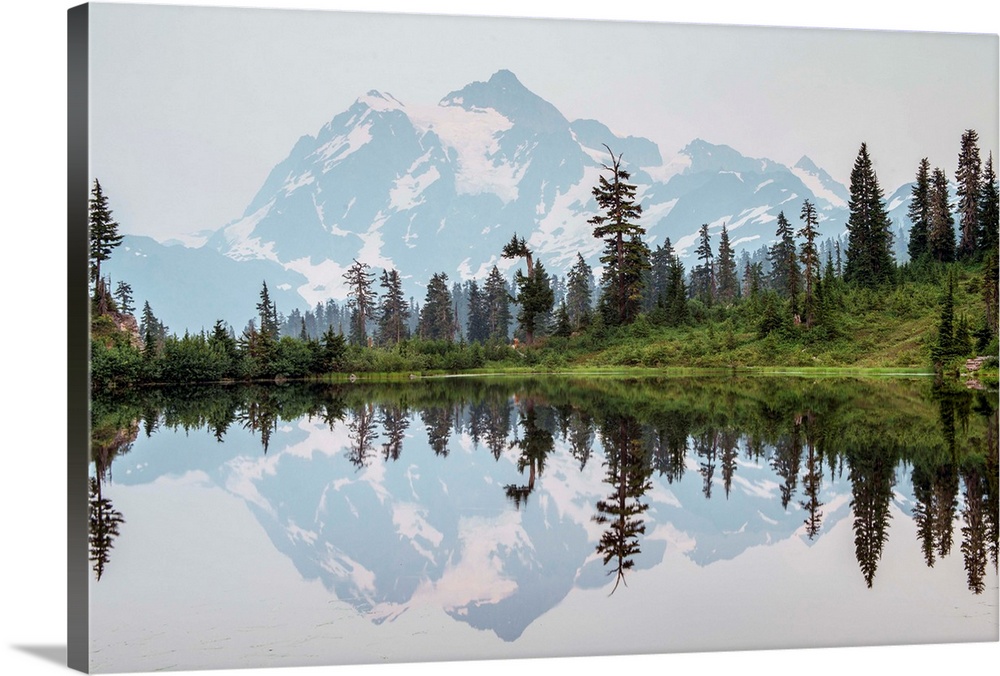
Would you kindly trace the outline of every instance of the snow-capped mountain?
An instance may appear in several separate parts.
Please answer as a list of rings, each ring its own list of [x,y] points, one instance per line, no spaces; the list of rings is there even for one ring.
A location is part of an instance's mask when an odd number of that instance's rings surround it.
[[[451,281],[485,277],[493,265],[507,272],[516,262],[499,258],[500,250],[514,233],[524,237],[551,273],[564,274],[580,252],[596,269],[601,245],[587,222],[598,210],[591,192],[609,159],[605,145],[620,154],[637,187],[648,240],[653,247],[669,238],[682,255],[691,260],[699,227],[707,222],[715,240],[724,223],[736,248],[756,249],[774,239],[775,219],[782,210],[794,225],[806,198],[818,207],[822,237],[842,235],[847,216],[847,190],[805,156],[792,168],[770,160],[745,157],[733,148],[696,139],[665,162],[659,146],[645,138],[617,136],[598,120],[568,120],[554,106],[526,88],[513,73],[502,69],[485,82],[475,82],[444,96],[436,106],[408,105],[385,92],[369,91],[312,136],[303,136],[274,168],[240,217],[206,237],[202,234],[187,244],[203,242],[198,248],[172,247],[171,258],[217,255],[226,261],[169,281],[174,296],[204,295],[235,286],[228,276],[231,262],[255,263],[271,285],[288,284],[290,293],[278,310],[286,311],[345,295],[342,275],[355,258],[379,269],[397,268],[419,302],[424,284],[434,272],[445,272]],[[148,299],[169,326],[197,329],[222,318],[239,327],[252,315],[230,313],[213,317],[169,298],[165,281],[151,279],[171,272],[123,265],[118,255],[107,266],[116,278],[128,278],[140,299]],[[239,290],[251,308],[261,284],[257,281]],[[147,256],[156,246],[144,241]]]

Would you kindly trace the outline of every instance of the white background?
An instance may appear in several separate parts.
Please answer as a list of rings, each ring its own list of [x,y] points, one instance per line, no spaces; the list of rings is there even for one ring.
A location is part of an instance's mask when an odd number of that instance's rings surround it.
[[[65,293],[66,229],[66,10],[74,3],[37,0],[6,3],[0,26],[3,115],[0,171],[3,293],[0,337],[3,359],[2,451],[4,524],[0,554],[0,602],[4,632],[0,644],[0,674],[61,674],[66,640],[65,523],[66,497]],[[213,5],[481,14],[770,25],[812,26],[998,33],[998,10],[987,0],[953,0],[943,3],[834,0],[817,9],[815,3],[767,0],[750,3],[707,0],[656,10],[644,3],[600,3],[591,1],[515,0],[470,11],[464,2],[371,0],[231,2],[216,0]],[[338,674],[463,674],[471,670],[489,676],[514,669],[534,674],[566,669],[598,674],[612,671],[693,673],[802,672],[821,674],[882,671],[909,675],[992,669],[1000,662],[1000,643],[579,659],[337,668]],[[277,676],[326,673],[331,669],[272,669],[258,673]],[[247,671],[216,671],[220,675],[254,673]]]

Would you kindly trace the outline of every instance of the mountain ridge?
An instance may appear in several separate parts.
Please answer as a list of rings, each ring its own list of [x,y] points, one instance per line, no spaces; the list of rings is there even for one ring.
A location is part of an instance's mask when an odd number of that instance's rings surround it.
[[[750,158],[731,147],[696,138],[666,162],[655,141],[638,136],[618,137],[600,120],[569,120],[551,104],[524,86],[511,70],[499,70],[486,81],[473,82],[442,97],[437,106],[407,105],[386,92],[370,90],[312,134],[304,134],[270,172],[241,215],[209,236],[189,240],[238,263],[263,262],[305,281],[294,286],[299,308],[346,295],[342,275],[355,259],[377,268],[400,270],[408,294],[422,300],[426,279],[444,271],[452,282],[484,277],[494,265],[509,275],[516,262],[500,258],[500,250],[514,233],[524,237],[552,274],[563,275],[581,253],[599,274],[601,242],[593,238],[588,219],[598,211],[592,192],[608,160],[606,146],[621,154],[635,184],[649,243],[660,244],[670,239],[690,270],[695,239],[700,226],[707,222],[714,246],[724,224],[737,250],[754,250],[774,239],[774,222],[781,211],[793,222],[806,198],[818,207],[822,237],[840,237],[847,221],[847,190],[805,156],[792,168],[766,158]],[[175,283],[206,293],[225,283],[208,272]],[[182,306],[174,303],[167,310],[176,326],[197,326]],[[164,293],[148,280],[138,279],[155,307]],[[156,276],[131,266],[129,275]],[[121,277],[113,257],[108,269]]]

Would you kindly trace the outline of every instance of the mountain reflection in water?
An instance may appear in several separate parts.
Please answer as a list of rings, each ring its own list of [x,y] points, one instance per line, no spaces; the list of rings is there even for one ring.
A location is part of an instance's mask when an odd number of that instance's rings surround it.
[[[968,594],[996,593],[997,546],[997,393],[940,393],[922,379],[867,380],[776,378],[547,378],[435,378],[411,382],[212,387],[142,391],[95,397],[92,409],[91,557],[96,585],[112,584],[116,571],[115,540],[142,539],[145,524],[130,519],[112,504],[113,490],[196,473],[246,503],[274,547],[291,561],[303,580],[315,580],[376,625],[396,619],[420,599],[435,598],[453,619],[512,642],[575,589],[603,589],[605,596],[627,594],[630,576],[658,567],[671,546],[699,567],[739,559],[746,552],[798,537],[810,547],[842,520],[853,529],[853,560],[836,569],[877,590],[883,553],[892,534],[893,512],[913,520],[918,542],[911,559],[892,568],[932,567],[947,556],[963,558]]]

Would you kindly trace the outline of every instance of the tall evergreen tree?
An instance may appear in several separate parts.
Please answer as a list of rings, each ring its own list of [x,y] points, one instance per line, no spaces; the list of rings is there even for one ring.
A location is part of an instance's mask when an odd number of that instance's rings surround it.
[[[235,370],[239,359],[236,341],[230,329],[222,319],[215,321],[213,329],[207,340],[209,350],[221,365],[221,377],[232,377],[236,374]]]
[[[509,336],[509,329],[511,321],[510,298],[506,281],[496,266],[494,266],[487,277],[484,286],[485,301],[487,309],[488,339],[506,342]]]
[[[757,299],[762,289],[763,283],[763,278],[762,263],[747,261],[743,275],[744,296],[753,301]]]
[[[998,335],[998,306],[1000,302],[998,298],[1000,279],[1000,271],[998,271],[998,257],[1000,253],[994,250],[986,253],[986,259],[983,266],[982,281],[981,287],[984,311],[983,320],[983,330],[980,339],[980,348],[984,350],[992,338]]]
[[[479,286],[475,279],[469,281],[467,288],[468,317],[467,330],[467,339],[471,342],[485,343],[489,338],[490,333],[489,320],[489,310],[486,293]]]
[[[518,288],[518,294],[517,301],[520,307],[517,319],[519,324],[525,333],[525,342],[529,345],[533,344],[536,330],[542,328],[542,324],[545,317],[552,309],[554,301],[554,293],[550,284],[549,277],[540,260],[535,262],[531,274],[525,274],[518,270],[515,274],[515,282]]]
[[[970,128],[963,133],[956,173],[956,178],[958,202],[957,206],[961,236],[956,254],[959,259],[968,260],[976,254],[980,231],[979,220],[980,213],[979,202],[981,191],[980,177],[981,173],[981,162],[978,144],[978,133]]]
[[[535,331],[543,321],[544,316],[551,311],[554,301],[554,295],[548,275],[540,263],[534,263],[533,254],[523,238],[518,238],[515,233],[510,242],[503,248],[502,257],[510,259],[525,258],[527,273],[517,270],[514,281],[518,291],[515,301],[520,307],[517,318],[519,324],[525,333],[525,342],[530,345],[534,342]]]
[[[696,255],[701,264],[692,269],[691,282],[692,286],[691,291],[694,296],[701,299],[708,306],[714,301],[716,281],[714,265],[714,256],[712,251],[708,223],[702,225],[699,231],[699,244],[696,250]]]
[[[797,235],[805,240],[801,243],[799,255],[802,262],[805,287],[804,313],[807,326],[812,326],[815,318],[815,310],[813,288],[819,274],[819,261],[818,252],[815,242],[818,233],[818,215],[814,206],[809,200],[805,200],[799,217],[804,223]]]
[[[135,310],[132,292],[132,287],[127,282],[119,281],[116,286],[114,297],[118,304],[119,311],[124,314],[132,314]]]
[[[982,174],[979,202],[979,250],[987,255],[998,253],[998,247],[1000,247],[1000,186],[994,169],[992,151],[989,155]]]
[[[343,366],[347,351],[347,344],[342,333],[335,331],[333,326],[329,324],[324,331],[320,341],[320,349],[317,354],[316,363],[317,370],[321,373],[325,373],[340,370]]]
[[[929,230],[931,191],[930,166],[927,158],[923,158],[919,164],[914,185],[911,190],[911,199],[907,214],[911,224],[908,245],[908,254],[911,261],[916,261],[929,253]]]
[[[850,213],[847,225],[848,235],[847,257],[843,276],[848,282],[871,288],[891,281],[894,270],[891,223],[887,213],[883,192],[879,184],[866,144],[862,143],[851,174],[849,209]]]
[[[949,270],[945,290],[941,304],[941,311],[938,326],[938,336],[936,344],[931,348],[931,357],[938,369],[946,362],[958,356],[959,351],[955,338],[955,301],[954,297],[955,283],[955,275],[954,270]]]
[[[396,269],[383,271],[380,280],[380,285],[383,290],[379,305],[378,317],[379,321],[379,339],[382,345],[396,345],[409,335],[408,324],[410,310],[402,290],[402,284],[400,276]]]
[[[770,285],[775,292],[789,300],[792,315],[798,314],[798,296],[800,289],[800,273],[793,229],[783,212],[778,212],[776,234],[777,242],[768,249],[768,258],[771,266]]]
[[[647,311],[663,306],[668,283],[672,259],[675,254],[670,239],[666,238],[664,244],[658,245],[650,254],[650,264],[649,279],[645,289],[646,301],[643,305]]]
[[[272,339],[277,339],[279,332],[279,325],[276,306],[270,297],[267,286],[266,281],[264,281],[259,296],[259,301],[256,306],[258,313],[260,332],[266,335]]]
[[[152,310],[150,303],[145,300],[140,319],[140,323],[139,330],[144,342],[144,356],[150,358],[154,357],[161,351],[166,338],[167,328],[155,315]]]
[[[604,240],[605,248],[600,260],[604,266],[602,297],[601,305],[606,311],[606,318],[619,325],[631,323],[640,313],[644,273],[648,268],[649,249],[641,239],[646,230],[636,223],[642,212],[642,206],[636,202],[636,186],[628,182],[631,174],[622,167],[620,154],[616,157],[609,147],[605,146],[611,156],[611,166],[603,165],[604,170],[611,173],[609,178],[602,174],[592,192],[602,213],[592,217],[587,222],[594,226],[593,233],[595,237]]]
[[[89,202],[89,253],[91,281],[96,285],[101,281],[101,263],[109,259],[113,250],[121,244],[123,237],[118,231],[119,224],[112,217],[112,211],[108,206],[108,200],[101,187],[99,181],[95,178]]]
[[[739,283],[734,252],[731,246],[726,225],[724,223],[720,235],[718,255],[716,263],[717,291],[717,297],[720,302],[727,304],[734,302],[739,296]]]
[[[571,336],[573,330],[569,312],[566,302],[564,301],[560,303],[554,319],[555,326],[553,328],[553,334],[562,337],[567,337]]]
[[[419,334],[422,338],[430,340],[453,340],[455,328],[455,322],[452,301],[452,295],[447,284],[448,279],[446,273],[434,273],[428,284],[425,300],[420,312]]]
[[[524,238],[518,238],[515,232],[511,240],[503,247],[501,255],[506,259],[513,259],[524,258],[526,263],[527,271],[527,276],[532,276],[533,272],[533,254],[530,248],[528,247]]]
[[[686,322],[689,318],[688,303],[687,305],[688,293],[685,269],[678,255],[673,255],[669,265],[667,285],[664,296],[664,308],[666,312],[667,323],[672,326],[678,326]]]
[[[593,291],[593,274],[592,269],[579,252],[576,261],[567,276],[567,285],[566,304],[570,322],[572,327],[578,329],[588,324],[591,311],[591,299]]]
[[[955,241],[954,220],[952,216],[948,193],[948,183],[947,178],[943,170],[936,168],[932,176],[929,217],[928,245],[931,257],[938,262],[947,263],[955,260],[956,248]]]
[[[348,297],[347,306],[351,311],[351,321],[350,336],[351,342],[357,345],[367,345],[367,322],[374,318],[376,310],[376,295],[372,288],[374,280],[374,273],[370,272],[370,266],[366,263],[362,263],[355,259],[353,263],[343,276],[348,290]]]

